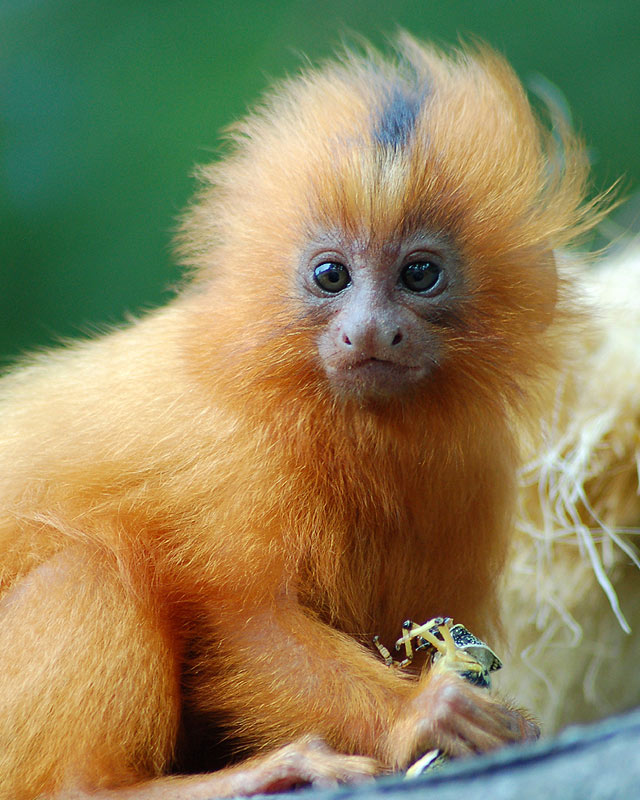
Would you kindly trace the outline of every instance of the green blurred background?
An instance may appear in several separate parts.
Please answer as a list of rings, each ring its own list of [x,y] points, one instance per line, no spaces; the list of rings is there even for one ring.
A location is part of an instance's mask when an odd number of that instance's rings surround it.
[[[640,85],[640,0],[508,0],[489,2],[466,0],[397,0],[385,3],[371,0],[237,0],[233,3],[201,0],[0,0],[0,365],[22,351],[124,319],[127,314],[161,302],[180,275],[171,254],[171,230],[194,188],[193,166],[216,157],[219,130],[240,115],[273,79],[295,71],[307,55],[313,60],[327,56],[346,36],[364,35],[381,47],[398,26],[440,43],[456,42],[459,35],[480,37],[504,52],[528,85],[540,75],[558,87],[568,102],[575,124],[591,146],[595,189],[602,189],[620,175],[630,203],[617,214],[616,224],[638,230]]]

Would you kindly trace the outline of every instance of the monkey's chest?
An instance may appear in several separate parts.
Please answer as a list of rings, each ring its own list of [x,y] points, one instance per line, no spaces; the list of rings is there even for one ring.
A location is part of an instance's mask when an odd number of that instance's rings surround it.
[[[422,622],[439,615],[451,616],[447,610],[455,605],[456,590],[433,574],[434,564],[439,560],[431,555],[423,543],[407,546],[414,538],[405,534],[404,541],[397,535],[384,545],[371,542],[352,547],[335,560],[324,574],[308,564],[303,565],[300,572],[300,601],[315,612],[326,623],[368,644],[376,634],[388,642],[399,637],[402,623],[407,619]]]

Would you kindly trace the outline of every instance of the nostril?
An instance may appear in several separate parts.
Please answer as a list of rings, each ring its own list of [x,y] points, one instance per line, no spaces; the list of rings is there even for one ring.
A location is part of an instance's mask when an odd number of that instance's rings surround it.
[[[346,334],[343,334],[343,341],[346,345],[350,345],[352,344],[349,338]]]
[[[402,333],[399,330],[395,335],[392,341],[392,346],[394,346],[398,344],[402,341],[403,337]]]

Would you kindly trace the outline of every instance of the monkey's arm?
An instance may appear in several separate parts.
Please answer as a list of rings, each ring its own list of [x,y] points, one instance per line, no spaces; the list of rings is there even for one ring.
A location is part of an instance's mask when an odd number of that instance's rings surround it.
[[[276,746],[309,733],[320,735],[338,751],[373,756],[386,767],[403,768],[418,753],[437,747],[452,755],[480,752],[522,739],[534,738],[535,732],[519,712],[509,708],[486,691],[479,691],[452,673],[429,672],[419,682],[390,669],[350,637],[323,624],[294,602],[287,600],[244,617],[230,609],[227,626],[224,613],[217,620],[226,654],[210,658],[212,674],[195,700],[202,709],[244,721],[243,730],[252,744]]]
[[[335,787],[341,783],[352,783],[366,780],[377,771],[375,762],[367,758],[341,755],[334,752],[319,738],[306,737],[276,751],[247,760],[238,765],[226,768],[210,774],[157,778],[127,787],[94,791],[74,790],[64,790],[53,800],[207,800],[287,791],[308,784],[321,788]]]

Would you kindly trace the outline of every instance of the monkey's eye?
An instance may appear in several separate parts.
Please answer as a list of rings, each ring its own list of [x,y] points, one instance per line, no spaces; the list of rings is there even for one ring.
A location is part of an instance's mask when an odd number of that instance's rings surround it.
[[[440,280],[442,274],[442,270],[436,263],[429,261],[408,263],[402,270],[400,279],[405,288],[413,292],[420,293],[424,293],[434,288]]]
[[[336,262],[324,262],[316,267],[314,271],[314,278],[317,285],[325,291],[332,293],[338,293],[347,287],[351,282],[350,276],[348,270],[343,264]]]

